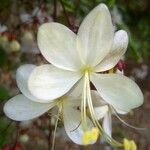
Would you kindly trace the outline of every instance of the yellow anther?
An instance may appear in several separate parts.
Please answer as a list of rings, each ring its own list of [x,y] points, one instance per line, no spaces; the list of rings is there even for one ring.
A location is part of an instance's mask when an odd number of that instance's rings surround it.
[[[124,147],[124,150],[130,150],[130,142],[125,138],[123,143]]]
[[[93,127],[91,131],[88,131],[84,132],[83,137],[83,144],[86,145],[90,144],[91,142],[96,141],[99,135],[99,131],[98,128],[94,127],[94,129]]]
[[[92,129],[91,134],[91,139],[95,141],[95,139],[96,141],[99,135],[99,129],[95,127],[95,128]]]
[[[83,133],[83,137],[82,141],[83,139],[83,144],[86,145],[90,144],[91,140],[91,132],[89,131],[87,131]]]
[[[124,146],[124,150],[137,150],[137,147],[134,141],[132,139],[131,141],[125,138],[123,144]]]
[[[137,150],[137,148],[136,144],[132,139],[131,144],[132,150]]]
[[[109,70],[108,73],[110,74],[114,73],[114,69],[113,68]]]

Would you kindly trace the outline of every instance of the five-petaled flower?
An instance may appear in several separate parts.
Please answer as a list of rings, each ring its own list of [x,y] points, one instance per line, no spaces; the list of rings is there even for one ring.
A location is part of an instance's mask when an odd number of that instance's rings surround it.
[[[65,26],[58,23],[45,23],[39,28],[38,35],[38,45],[42,54],[51,64],[43,65],[34,68],[33,71],[26,76],[26,83],[22,80],[21,86],[22,89],[27,88],[29,93],[26,96],[38,105],[44,106],[48,106],[47,103],[52,103],[61,97],[65,96],[74,88],[78,87],[78,92],[82,93],[80,109],[81,115],[76,116],[81,123],[81,127],[83,131],[83,139],[87,133],[92,133],[92,130],[96,131],[98,128],[100,136],[102,133],[109,143],[116,144],[103,130],[98,120],[93,106],[94,100],[92,99],[90,83],[92,82],[100,96],[109,104],[117,110],[127,112],[139,106],[143,103],[143,94],[135,82],[123,75],[113,73],[113,74],[102,73],[109,70],[115,66],[127,49],[128,42],[128,38],[127,34],[124,30],[120,30],[114,33],[111,17],[108,9],[106,5],[100,4],[90,12],[80,25],[77,35]],[[4,107],[5,112],[11,119],[11,105],[19,104],[19,99],[15,103],[11,100]],[[87,114],[93,123],[94,127],[89,130],[89,122],[87,118]],[[75,135],[70,136],[74,142],[81,144],[82,140],[79,142],[75,141]],[[20,112],[23,107],[23,104],[20,108]],[[72,124],[76,121],[72,119]],[[94,141],[89,140],[89,144]],[[64,99],[62,103],[66,103]],[[70,109],[69,105],[66,109]],[[33,95],[30,98],[29,95]],[[75,99],[73,103],[76,103]],[[69,135],[72,133],[71,130]],[[71,120],[70,125],[71,127]]]

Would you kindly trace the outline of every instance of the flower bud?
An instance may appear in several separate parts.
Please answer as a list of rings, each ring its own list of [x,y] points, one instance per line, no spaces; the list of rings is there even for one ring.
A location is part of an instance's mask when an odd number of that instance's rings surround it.
[[[8,37],[5,35],[0,35],[0,45],[5,49],[7,47],[8,41]]]
[[[11,52],[16,52],[20,50],[20,45],[18,41],[16,40],[14,40],[10,42],[9,48]]]
[[[31,32],[27,31],[25,32],[24,33],[22,39],[22,41],[28,43],[32,43],[34,39],[33,34]]]

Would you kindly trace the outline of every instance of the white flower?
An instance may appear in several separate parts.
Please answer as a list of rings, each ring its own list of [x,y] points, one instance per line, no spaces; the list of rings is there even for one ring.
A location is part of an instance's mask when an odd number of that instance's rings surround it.
[[[90,117],[95,127],[99,129],[100,134],[103,134],[103,130],[96,117],[92,101],[90,86],[90,82],[92,82],[100,95],[106,102],[114,107],[119,109],[123,111],[128,111],[139,106],[143,103],[143,95],[141,91],[135,82],[124,76],[119,74],[104,74],[103,72],[108,70],[114,67],[125,52],[127,47],[128,41],[128,37],[126,32],[122,30],[118,31],[114,34],[111,18],[108,8],[104,4],[100,4],[90,12],[88,16],[84,20],[81,24],[77,35],[63,25],[58,23],[48,23],[44,24],[39,28],[38,35],[38,45],[42,54],[52,65],[43,65],[35,68],[29,77],[28,84],[29,89],[32,94],[37,98],[32,99],[33,101],[41,103],[41,106],[47,103],[52,103],[58,98],[69,92],[73,88],[75,84],[79,84],[78,93],[82,92],[81,107],[81,118],[78,116],[81,121],[81,124],[84,132],[83,136],[86,140],[85,141],[90,143],[92,139],[88,140],[87,139],[91,133],[97,134],[97,130],[92,130],[92,131],[88,129],[89,124],[87,118],[87,107],[90,113]],[[114,144],[114,141],[107,136],[107,141]],[[70,125],[75,122],[73,119]],[[71,108],[67,107],[65,108],[69,110]],[[83,84],[80,82],[83,81]],[[27,82],[25,85],[27,86]]]
[[[80,94],[81,96],[81,92],[79,92],[79,88],[81,87],[82,82],[76,86],[75,87],[71,92],[64,96],[58,99],[56,99],[52,102],[46,103],[35,102],[37,101],[41,101],[35,98],[30,92],[27,85],[27,82],[31,72],[37,66],[33,65],[31,65],[27,64],[29,65],[24,65],[18,68],[16,76],[17,83],[18,87],[22,93],[10,99],[4,106],[4,111],[7,116],[12,119],[18,121],[24,121],[36,118],[50,110],[52,108],[56,106],[59,108],[59,115],[62,115],[65,129],[67,134],[73,142],[77,143],[78,144],[83,144],[82,139],[83,134],[83,130],[81,124],[80,112],[79,109],[81,101]],[[93,125],[89,118],[87,118],[88,122],[88,128],[90,131],[93,127]],[[91,140],[91,144],[95,142],[97,140],[93,140],[92,142]]]
[[[77,35],[63,25],[58,23],[48,23],[44,24],[39,28],[38,35],[38,43],[40,50],[43,55],[52,65],[45,65],[35,68],[31,74],[29,78],[28,86],[32,94],[39,99],[41,103],[53,102],[53,100],[63,95],[69,91],[82,77],[84,81],[84,85],[80,87],[83,92],[81,107],[81,112],[82,126],[86,134],[87,123],[86,118],[86,105],[89,109],[93,124],[101,130],[101,127],[98,122],[95,116],[92,101],[90,89],[90,82],[92,82],[101,96],[107,103],[124,111],[128,111],[133,108],[140,106],[143,102],[143,95],[141,91],[135,82],[126,77],[119,74],[109,74],[97,73],[106,71],[114,67],[125,52],[128,44],[128,37],[126,32],[122,30],[118,31],[114,34],[113,29],[111,18],[108,9],[104,4],[100,4],[90,12],[88,16],[84,20],[81,24]]]

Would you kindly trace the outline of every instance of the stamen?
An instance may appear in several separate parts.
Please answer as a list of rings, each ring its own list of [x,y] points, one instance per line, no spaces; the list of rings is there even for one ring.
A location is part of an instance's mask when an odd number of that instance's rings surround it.
[[[83,144],[86,145],[90,144],[91,140],[91,132],[90,131],[86,131],[85,133],[84,131],[83,138]]]
[[[90,85],[89,76],[87,76],[87,100],[89,109],[91,116],[91,118],[94,124],[99,130],[99,134],[102,135],[103,135],[103,136],[107,141],[107,142],[113,146],[118,147],[122,147],[123,146],[122,143],[120,143],[115,140],[105,133],[105,131],[104,131],[96,117],[92,102],[91,93],[90,89]]]
[[[95,141],[96,141],[99,135],[99,129],[95,127],[92,129],[91,139]]]
[[[88,145],[86,144],[90,144],[91,141],[93,141],[98,138],[99,135],[103,135],[103,136],[106,140],[107,142],[113,146],[118,147],[122,147],[123,145],[123,144],[118,142],[105,133],[105,132],[97,119],[95,113],[94,108],[92,102],[91,92],[90,87],[89,70],[84,70],[85,72],[84,81],[83,94],[81,104],[81,118],[82,122],[81,122],[82,124],[84,133],[83,134],[83,144]],[[93,132],[88,130],[87,119],[86,113],[87,115],[86,108],[86,99],[87,101],[87,105],[90,113],[91,119],[95,127],[96,127],[96,133],[94,128]],[[97,128],[99,130],[99,132],[97,132]],[[89,139],[89,135],[90,133],[90,137]],[[95,136],[92,136],[93,135]]]
[[[86,89],[87,85],[86,78],[86,74],[85,72],[84,81],[83,92],[81,104],[81,121],[83,129],[85,132],[87,129],[87,125],[86,112],[86,98],[87,100],[86,95]]]
[[[98,128],[94,127],[94,129],[93,127],[91,131],[88,131],[84,132],[83,137],[83,144],[86,145],[91,144],[91,142],[96,141],[99,135],[99,131]]]
[[[132,150],[136,150],[137,148],[136,144],[132,139],[131,144],[131,148]]]
[[[52,146],[52,150],[54,150],[55,144],[56,132],[58,124],[59,119],[59,115],[62,110],[62,106],[60,105],[58,112],[58,117],[56,118],[54,130],[53,135]]]
[[[146,130],[146,128],[141,128],[133,126],[124,121],[117,113],[115,109],[112,107],[110,108],[112,108],[114,113],[119,120],[124,124],[129,127],[137,130]]]
[[[137,150],[137,147],[134,141],[132,139],[131,141],[125,138],[123,142],[124,150]]]

